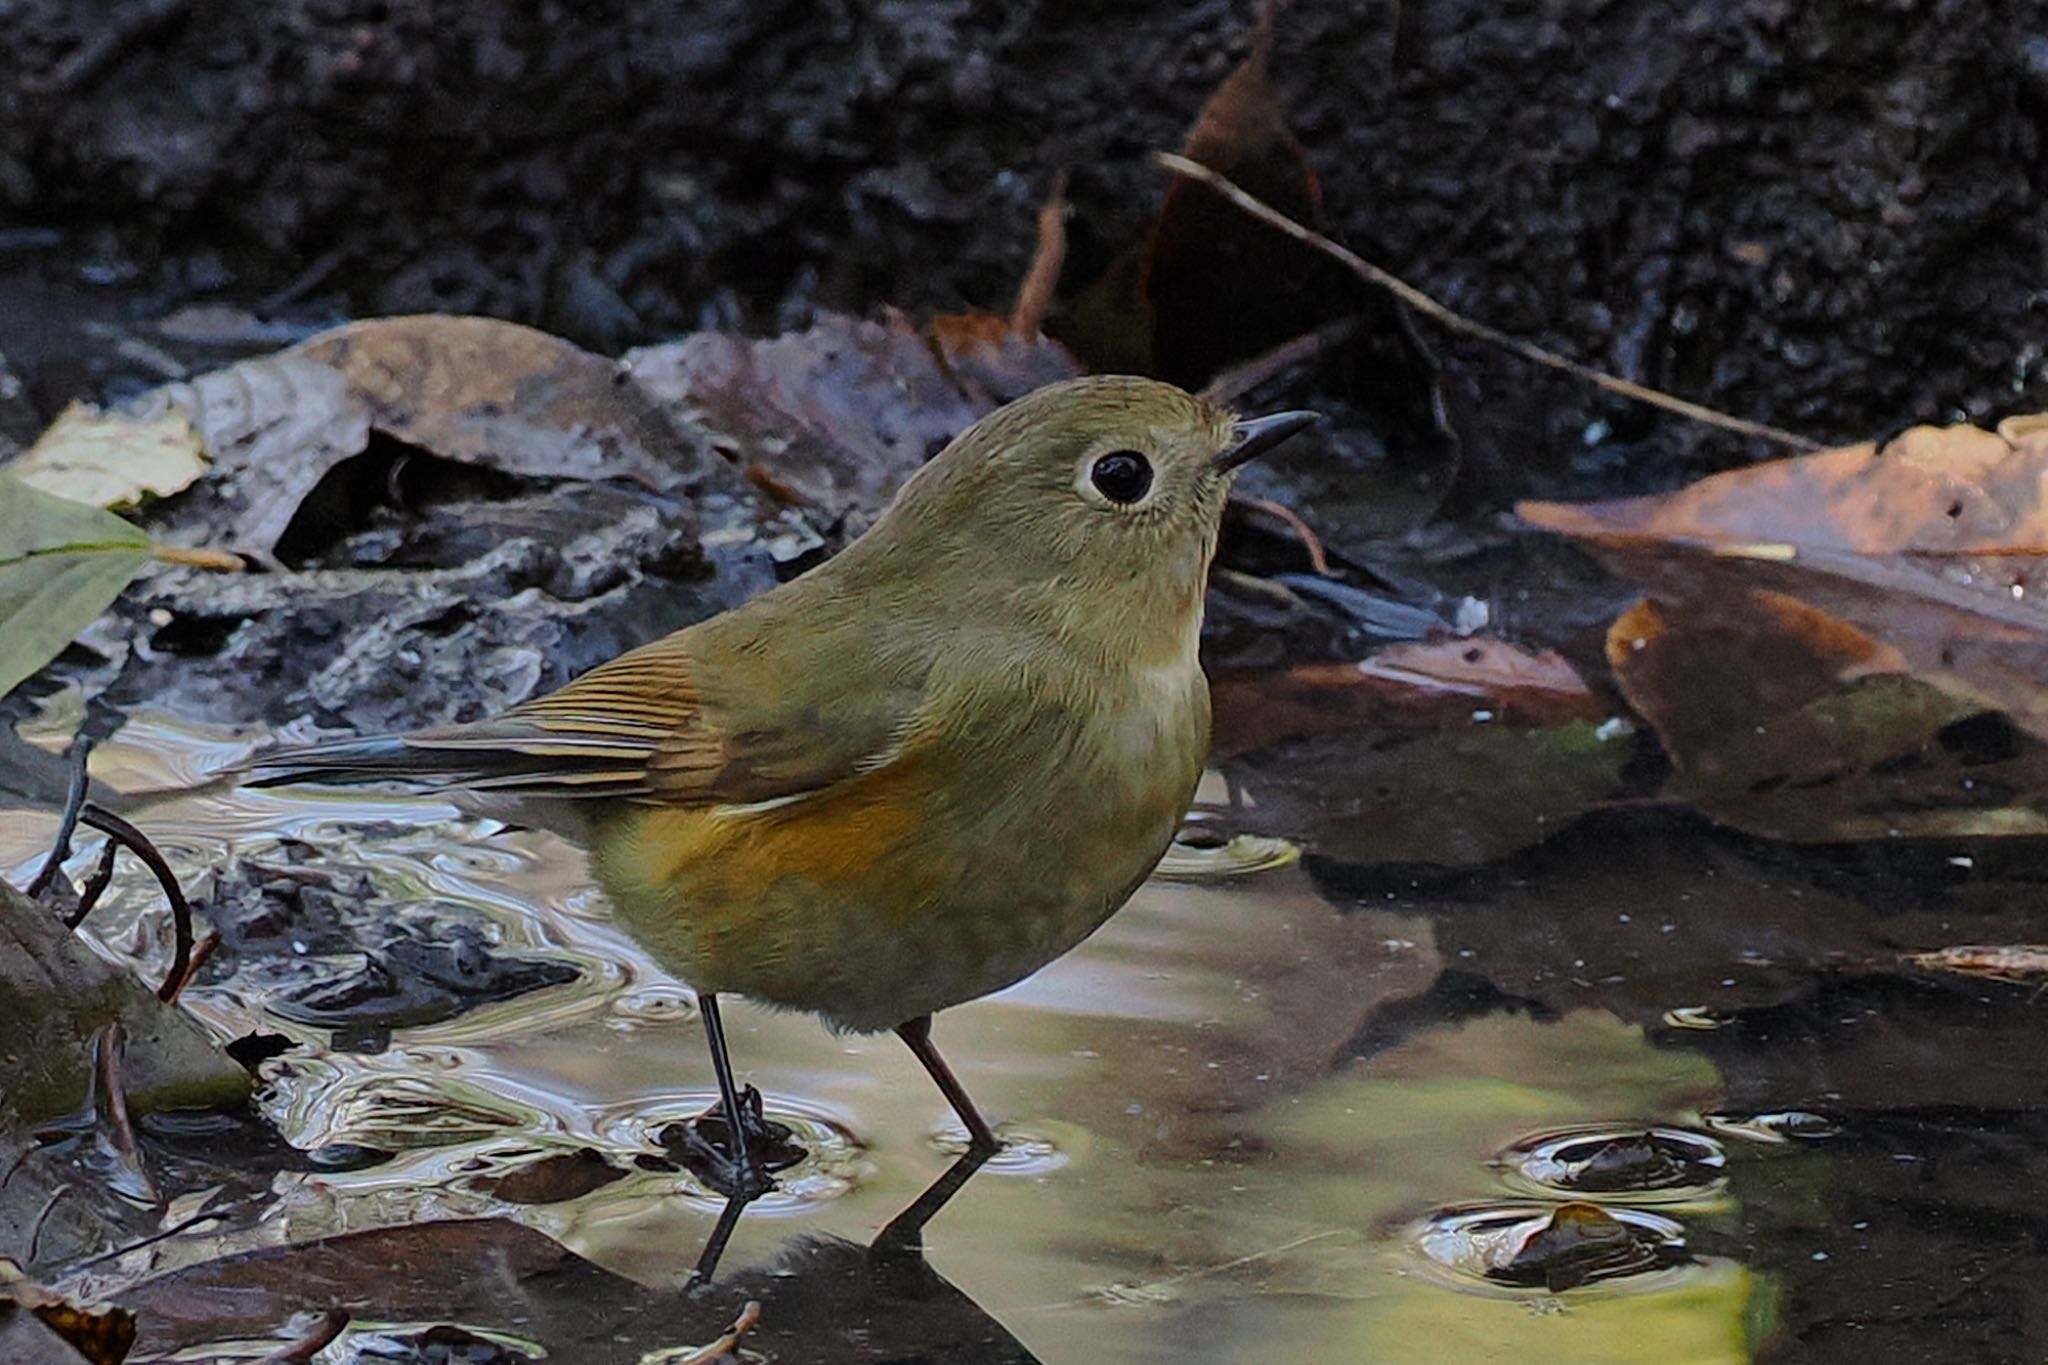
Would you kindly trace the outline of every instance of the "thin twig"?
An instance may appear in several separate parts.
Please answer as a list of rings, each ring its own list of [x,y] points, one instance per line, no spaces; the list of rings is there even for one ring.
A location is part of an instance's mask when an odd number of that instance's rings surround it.
[[[351,1321],[351,1314],[344,1309],[334,1308],[329,1310],[296,1341],[289,1343],[258,1361],[256,1365],[307,1365],[315,1354],[334,1342]]]
[[[131,1118],[121,1066],[125,1050],[126,1032],[116,1020],[103,1026],[94,1037],[94,1080],[93,1093],[96,1127],[123,1167],[135,1177],[140,1191],[153,1202],[157,1196],[141,1155],[139,1143]]]
[[[141,1237],[114,1247],[72,1264],[63,1273],[67,1276],[98,1266],[178,1236],[202,1224],[219,1221],[259,1208],[273,1197],[267,1188],[261,1192],[221,1204],[206,1207],[174,1223]]]
[[[70,771],[65,804],[50,851],[41,867],[28,886],[26,894],[32,899],[40,896],[55,880],[72,851],[72,841],[84,807],[89,784],[87,762],[91,745],[91,739],[81,731],[72,741],[67,755]]]
[[[1154,160],[1165,168],[1206,185],[1253,217],[1342,263],[1360,278],[1389,291],[1410,307],[1449,328],[1499,346],[1531,362],[1574,375],[1610,392],[1670,411],[1702,423],[1805,451],[1820,449],[1819,443],[1797,433],[1736,417],[1615,376],[1458,314],[1394,275],[1264,203],[1212,169],[1177,153],[1154,152]]]
[[[163,856],[141,832],[124,819],[88,802],[81,816],[82,822],[119,842],[143,862],[157,879],[170,905],[174,926],[173,961],[164,981],[157,992],[159,999],[167,1002],[174,998],[178,987],[189,974],[194,940],[191,909],[174,874]]]
[[[735,1351],[745,1336],[759,1321],[762,1315],[761,1305],[758,1301],[748,1300],[727,1332],[714,1341],[682,1358],[676,1365],[710,1365]]]
[[[217,933],[209,932],[206,936],[198,940],[191,954],[185,971],[175,979],[167,982],[168,994],[162,997],[165,1003],[173,1005],[218,946],[221,939]]]
[[[65,929],[75,931],[89,915],[111,883],[117,856],[121,847],[118,841],[108,838],[105,843],[99,861],[80,893],[77,906],[65,920]]]
[[[1226,369],[1214,377],[1199,393],[1202,398],[1220,406],[1229,406],[1239,397],[1294,365],[1310,360],[1351,337],[1360,326],[1360,319],[1354,316],[1337,320],[1283,342],[1256,356]]]
[[[73,1188],[69,1183],[59,1184],[39,1211],[32,1224],[23,1258],[24,1263],[31,1266],[36,1263],[40,1237],[47,1222],[59,1202]]]
[[[1048,195],[1038,214],[1036,247],[1027,271],[1021,282],[1008,322],[1009,330],[1015,335],[1029,339],[1038,335],[1052,302],[1064,262],[1067,246],[1065,193],[1068,173],[1062,169],[1055,173]]]
[[[1332,570],[1320,539],[1306,521],[1291,509],[1272,499],[1242,496],[1233,500],[1271,515],[1288,526],[1302,543],[1315,573],[1323,577],[1332,577]]]
[[[151,547],[152,558],[159,562],[179,566],[226,572],[244,572],[250,567],[244,558],[234,553],[213,549],[157,544]]]

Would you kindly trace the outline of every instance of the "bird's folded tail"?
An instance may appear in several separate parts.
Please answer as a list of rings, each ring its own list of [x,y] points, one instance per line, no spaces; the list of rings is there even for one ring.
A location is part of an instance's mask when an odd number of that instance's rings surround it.
[[[648,741],[636,737],[592,735],[564,736],[487,722],[435,731],[345,739],[285,748],[252,757],[243,767],[245,786],[265,787],[295,784],[341,785],[395,783],[429,791],[469,790],[563,797],[631,796],[647,791]]]

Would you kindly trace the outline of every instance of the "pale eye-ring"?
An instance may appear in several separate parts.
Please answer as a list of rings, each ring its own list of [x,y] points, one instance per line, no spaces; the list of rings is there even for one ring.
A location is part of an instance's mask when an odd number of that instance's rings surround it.
[[[1094,487],[1112,502],[1127,505],[1141,500],[1151,488],[1154,470],[1146,457],[1137,451],[1125,449],[1108,452],[1094,460],[1089,472],[1089,478]]]

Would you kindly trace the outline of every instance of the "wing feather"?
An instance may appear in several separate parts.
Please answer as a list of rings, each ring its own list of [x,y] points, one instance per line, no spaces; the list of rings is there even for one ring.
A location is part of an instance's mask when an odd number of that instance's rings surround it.
[[[791,801],[888,762],[916,705],[916,697],[901,689],[877,688],[847,707],[795,706],[760,684],[767,670],[756,659],[753,677],[706,688],[686,630],[624,654],[558,689],[487,720],[390,736],[342,740],[275,751],[252,760],[253,784],[398,782],[435,790],[474,790],[525,796],[582,799],[609,797],[661,804],[702,806]]]

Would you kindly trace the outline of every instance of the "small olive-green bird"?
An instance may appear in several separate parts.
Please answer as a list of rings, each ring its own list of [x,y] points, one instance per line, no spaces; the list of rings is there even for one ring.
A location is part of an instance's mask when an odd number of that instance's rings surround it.
[[[1163,382],[1094,376],[1043,388],[979,420],[913,476],[870,530],[829,562],[734,609],[602,664],[560,689],[483,722],[280,751],[256,760],[262,783],[390,781],[520,803],[531,821],[569,831],[591,849],[595,876],[633,936],[698,995],[740,1176],[754,1182],[716,998],[727,991],[822,1016],[835,1029],[896,1030],[930,1073],[984,1154],[999,1143],[929,1039],[932,1013],[1009,986],[1077,945],[1132,896],[1168,848],[1191,800],[1209,744],[1210,696],[1197,657],[1207,573],[1234,469],[1315,419],[1305,412],[1242,420]]]

